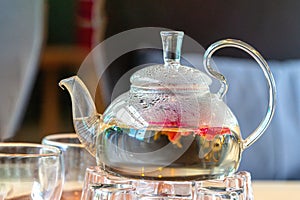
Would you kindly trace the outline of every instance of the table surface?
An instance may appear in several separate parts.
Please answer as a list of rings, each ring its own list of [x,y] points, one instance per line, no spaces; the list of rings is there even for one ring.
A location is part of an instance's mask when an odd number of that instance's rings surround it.
[[[252,185],[254,196],[254,200],[287,200],[291,199],[296,200],[300,200],[300,181],[252,181]],[[81,188],[81,184],[72,182],[73,183],[65,184],[65,189],[68,190],[71,188],[74,190],[74,187],[79,188]],[[24,183],[22,189],[24,189]]]
[[[254,196],[254,200],[275,200],[294,199],[298,199],[300,200],[300,181],[252,181],[252,185]]]

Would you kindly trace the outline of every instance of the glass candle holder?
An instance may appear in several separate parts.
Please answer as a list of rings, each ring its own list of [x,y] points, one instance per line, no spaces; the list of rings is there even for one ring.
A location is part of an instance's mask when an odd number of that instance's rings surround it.
[[[238,172],[231,176],[226,177],[223,179],[196,181],[160,181],[152,180],[130,179],[110,174],[104,171],[99,167],[89,167],[86,171],[85,181],[84,183],[82,195],[82,200],[117,200],[121,199],[132,200],[148,199],[181,200],[246,200],[253,200],[253,193],[251,183],[251,177],[249,172],[244,171]]]

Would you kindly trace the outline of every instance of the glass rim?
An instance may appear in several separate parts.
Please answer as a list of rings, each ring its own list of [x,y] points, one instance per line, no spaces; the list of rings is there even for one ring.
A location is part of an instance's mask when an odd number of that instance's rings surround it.
[[[184,32],[182,31],[167,30],[163,31],[162,31],[159,33],[163,36],[176,36],[183,37],[184,36]]]
[[[80,144],[67,142],[56,141],[54,140],[61,139],[72,139],[76,138],[80,141],[76,133],[58,133],[56,134],[51,134],[46,136],[42,139],[42,143],[46,142],[48,146],[49,145],[63,147],[70,147],[85,148],[85,146],[83,144],[79,143]]]
[[[0,142],[0,147],[5,147],[12,148],[21,147],[38,148],[45,149],[50,151],[52,152],[44,153],[25,153],[7,152],[3,153],[0,148],[0,151],[0,157],[21,157],[25,158],[42,157],[47,157],[56,156],[58,157],[62,155],[62,151],[59,148],[52,146],[44,144],[35,143],[23,142]]]

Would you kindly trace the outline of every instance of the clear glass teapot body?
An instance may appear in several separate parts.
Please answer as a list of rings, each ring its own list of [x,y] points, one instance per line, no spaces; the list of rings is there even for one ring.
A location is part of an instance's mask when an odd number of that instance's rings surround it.
[[[265,61],[256,50],[241,41],[231,40],[223,40],[212,45],[206,52],[204,56],[204,66],[208,74],[221,81],[222,86],[218,93],[211,93],[209,88],[212,80],[204,73],[194,68],[180,65],[180,52],[183,32],[169,31],[161,33],[163,45],[165,63],[161,65],[155,65],[144,68],[136,72],[131,77],[131,89],[115,99],[102,115],[97,113],[94,103],[87,89],[83,83],[77,76],[62,80],[59,84],[68,89],[71,95],[75,129],[81,141],[92,154],[96,157],[98,165],[104,170],[115,175],[136,178],[160,180],[200,180],[220,178],[234,173],[238,168],[243,150],[249,146],[261,136],[269,124],[274,112],[275,88],[273,77]],[[226,46],[231,46],[243,49],[255,58],[263,70],[269,85],[269,102],[266,116],[261,122],[257,129],[244,140],[241,135],[237,119],[222,99],[227,90],[226,78],[214,70],[210,65],[210,59],[215,50]]]
[[[215,96],[210,94],[206,94],[185,92],[176,94],[163,91],[159,92],[154,95],[137,91],[125,93],[109,106],[103,116],[103,123],[100,127],[100,132],[97,138],[97,163],[106,170],[123,176],[135,178],[178,180],[183,180],[215,178],[230,174],[237,170],[241,156],[241,140],[239,128],[236,118],[224,102]],[[213,119],[212,115],[219,113],[223,114],[217,115]],[[216,105],[211,110],[211,104]]]

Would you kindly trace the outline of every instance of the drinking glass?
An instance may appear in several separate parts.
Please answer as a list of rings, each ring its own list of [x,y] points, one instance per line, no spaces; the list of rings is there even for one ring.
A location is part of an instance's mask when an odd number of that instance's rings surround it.
[[[60,199],[64,180],[64,164],[62,160],[62,154],[60,149],[50,146],[31,143],[8,143],[4,142],[0,144],[0,200],[56,200]]]
[[[52,145],[61,149],[63,155],[65,167],[65,182],[61,199],[64,200],[69,199],[76,200],[80,200],[86,168],[90,166],[95,166],[96,164],[95,158],[88,152],[80,142],[76,134],[74,133],[61,133],[59,134],[53,134],[46,136],[42,139],[42,144]]]

